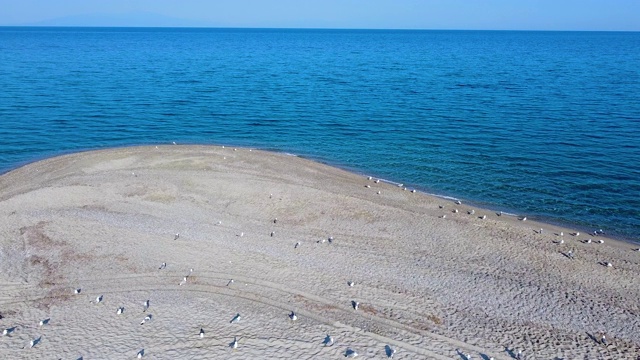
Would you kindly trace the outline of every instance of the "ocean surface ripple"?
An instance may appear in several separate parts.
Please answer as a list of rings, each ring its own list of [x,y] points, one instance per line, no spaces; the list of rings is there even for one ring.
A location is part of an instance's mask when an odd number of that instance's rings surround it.
[[[478,205],[590,229],[599,228],[628,239],[640,241],[640,33],[604,32],[406,31],[219,29],[83,28],[3,28],[0,32],[0,173],[49,156],[82,150],[142,144],[231,144],[293,153],[366,174],[408,184],[428,192],[465,199]]]

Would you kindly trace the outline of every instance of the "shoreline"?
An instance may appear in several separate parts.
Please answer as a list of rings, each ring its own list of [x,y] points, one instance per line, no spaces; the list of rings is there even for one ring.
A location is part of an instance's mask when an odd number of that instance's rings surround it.
[[[152,358],[282,358],[301,357],[340,358],[353,349],[364,358],[383,358],[390,348],[398,350],[397,359],[451,359],[463,353],[506,360],[519,350],[528,358],[568,358],[633,359],[640,354],[640,255],[631,244],[599,236],[590,245],[581,241],[588,237],[570,234],[576,230],[508,216],[418,192],[301,157],[240,147],[168,145],[103,149],[54,157],[16,169],[0,177],[0,282],[5,290],[0,298],[0,326],[13,332],[0,340],[0,355],[42,360],[56,353],[65,357],[110,358],[134,356],[142,347]],[[153,318],[141,327],[143,301],[149,299]],[[336,338],[335,346],[323,346],[327,334]],[[241,340],[237,351],[228,346],[236,336]],[[28,343],[36,337],[43,341],[30,349]],[[116,341],[106,343],[100,339],[115,336]],[[229,320],[242,313],[239,324]],[[50,325],[37,325],[44,319],[50,319]],[[606,333],[607,345],[598,340]]]
[[[55,158],[77,154],[88,153],[98,151],[105,151],[132,148],[139,148],[167,146],[221,147],[238,148],[248,150],[250,149],[300,158],[353,173],[364,177],[371,176],[378,179],[383,182],[394,185],[402,184],[399,182],[371,175],[360,169],[333,163],[324,159],[301,155],[275,149],[266,149],[251,147],[222,144],[190,143],[175,145],[163,143],[161,144],[151,144],[129,145],[114,147],[84,149],[65,152],[50,156],[41,157],[24,163],[16,167],[0,173],[0,177],[25,166]],[[518,212],[517,209],[508,209],[497,204],[482,204],[452,195],[439,194],[426,190],[420,186],[411,185],[410,187],[428,196],[441,199],[452,202],[461,201],[465,204],[482,211],[501,212],[505,215],[515,217],[520,217],[524,216],[541,224],[559,228],[566,228],[587,234],[591,234],[595,229],[569,221],[546,216],[530,215]],[[637,239],[629,236],[606,232],[606,237],[610,239],[634,245],[640,246],[640,238]]]

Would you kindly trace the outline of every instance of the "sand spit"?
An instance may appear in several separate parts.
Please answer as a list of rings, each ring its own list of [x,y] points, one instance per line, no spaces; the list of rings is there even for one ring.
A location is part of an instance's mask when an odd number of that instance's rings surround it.
[[[138,356],[153,359],[339,359],[357,351],[358,358],[431,359],[490,359],[510,359],[522,351],[522,359],[637,359],[640,354],[640,255],[632,245],[595,235],[571,235],[574,231],[476,209],[296,157],[240,148],[193,146],[154,146],[106,150],[69,155],[30,164],[0,177],[0,331],[0,359],[134,359]]]

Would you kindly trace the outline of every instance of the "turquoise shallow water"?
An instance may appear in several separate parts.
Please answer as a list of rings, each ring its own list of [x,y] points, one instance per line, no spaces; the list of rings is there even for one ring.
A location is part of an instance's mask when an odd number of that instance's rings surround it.
[[[229,144],[289,152],[416,187],[428,192],[466,199],[478,205],[591,229],[596,228],[630,239],[640,240],[640,33],[568,32],[415,31],[85,28],[4,28],[0,29],[0,173],[44,157],[81,150],[130,145],[172,143]]]

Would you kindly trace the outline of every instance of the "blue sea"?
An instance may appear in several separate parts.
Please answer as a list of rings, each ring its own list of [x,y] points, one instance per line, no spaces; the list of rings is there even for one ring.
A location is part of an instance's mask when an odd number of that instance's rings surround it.
[[[0,28],[0,173],[36,160],[75,151],[142,144],[218,144],[253,147],[295,154],[365,174],[400,182],[430,193],[459,198],[476,205],[589,230],[598,229],[629,240],[640,240],[640,33],[592,32],[426,31],[127,28],[4,28]]]

